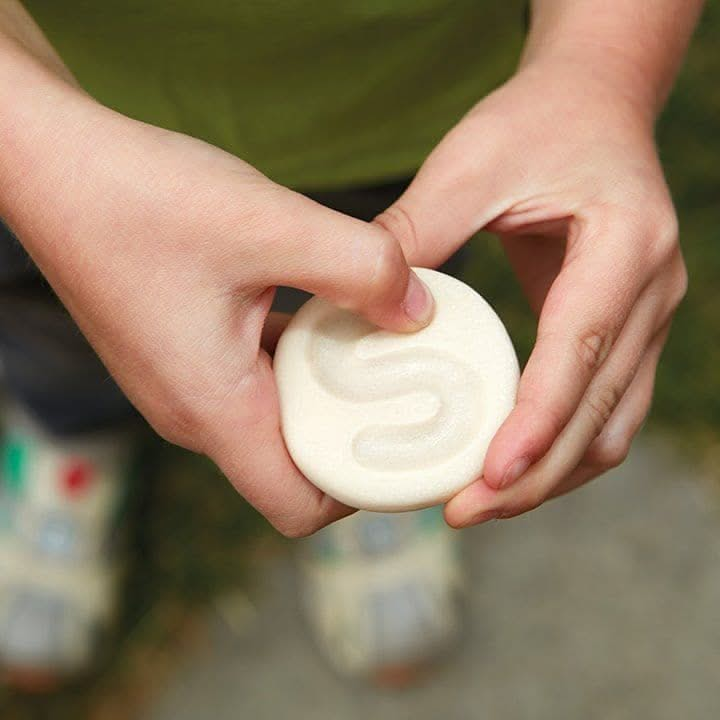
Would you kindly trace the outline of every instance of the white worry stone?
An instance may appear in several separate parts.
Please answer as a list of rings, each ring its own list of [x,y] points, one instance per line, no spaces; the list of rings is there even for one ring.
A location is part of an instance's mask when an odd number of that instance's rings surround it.
[[[366,321],[319,298],[313,298],[300,309],[281,336],[274,359],[284,439],[294,462],[309,480],[332,497],[352,507],[385,512],[418,509],[446,501],[482,474],[484,460],[490,441],[514,405],[519,377],[518,361],[508,334],[498,316],[482,297],[464,283],[440,272],[418,268],[415,272],[429,286],[437,307],[432,322],[418,333],[404,334],[380,330]]]

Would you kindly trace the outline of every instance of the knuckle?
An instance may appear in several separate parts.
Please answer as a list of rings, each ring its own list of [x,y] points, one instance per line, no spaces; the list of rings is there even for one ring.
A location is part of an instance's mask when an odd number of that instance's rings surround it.
[[[402,247],[407,257],[414,257],[419,247],[419,243],[415,225],[409,213],[399,204],[395,204],[388,208],[375,218],[374,222],[389,233],[393,237],[397,240]]]
[[[679,234],[679,222],[677,214],[673,205],[669,203],[665,207],[664,211],[660,212],[657,217],[657,221],[659,225],[658,234],[661,239],[673,245],[677,243]]]
[[[670,205],[656,213],[651,222],[649,230],[650,254],[652,259],[658,264],[663,264],[671,260],[678,250],[679,225],[677,216],[673,207]]]
[[[672,296],[673,307],[675,308],[680,305],[680,304],[687,294],[689,283],[689,278],[687,268],[684,261],[680,255],[674,272],[674,286]]]
[[[613,384],[604,387],[594,392],[589,392],[585,402],[586,408],[597,435],[599,435],[617,406],[622,396],[620,388]]]
[[[591,330],[584,333],[577,338],[574,344],[574,349],[578,360],[583,370],[591,372],[597,369],[607,357],[612,341],[610,333],[606,331]]]
[[[166,407],[146,418],[156,433],[163,439],[169,443],[190,450],[201,452],[200,442],[199,442],[201,423],[194,409],[175,403],[172,407]]]
[[[601,437],[592,445],[587,454],[586,462],[596,467],[606,470],[616,467],[622,464],[628,456],[631,445],[631,438],[626,436]]]
[[[678,249],[670,273],[666,276],[663,286],[660,310],[661,314],[660,319],[663,324],[670,320],[682,302],[687,293],[689,280],[687,270],[681,254]]]

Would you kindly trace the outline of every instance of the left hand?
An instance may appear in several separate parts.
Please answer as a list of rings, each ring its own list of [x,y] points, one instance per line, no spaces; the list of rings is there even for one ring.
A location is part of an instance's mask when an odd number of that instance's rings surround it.
[[[486,457],[484,475],[448,502],[445,519],[458,528],[493,518],[516,516],[580,485],[623,461],[650,407],[656,368],[673,314],[686,290],[687,278],[677,238],[677,222],[653,140],[653,115],[598,67],[549,60],[523,67],[514,78],[474,107],[431,153],[408,190],[393,206],[375,220],[399,239],[411,265],[437,266],[481,228],[499,234],[513,268],[539,318],[536,344],[521,379],[517,405],[496,435]]]

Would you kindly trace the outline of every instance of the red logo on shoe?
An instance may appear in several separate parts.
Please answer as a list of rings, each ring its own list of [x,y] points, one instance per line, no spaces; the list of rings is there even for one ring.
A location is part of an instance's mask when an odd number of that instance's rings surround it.
[[[76,461],[67,466],[62,474],[61,481],[65,493],[71,497],[79,497],[87,491],[93,482],[94,471],[92,467],[88,462],[82,461]]]

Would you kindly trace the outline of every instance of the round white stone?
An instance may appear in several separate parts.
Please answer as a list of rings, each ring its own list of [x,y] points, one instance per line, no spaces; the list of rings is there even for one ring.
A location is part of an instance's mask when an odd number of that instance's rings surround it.
[[[319,298],[310,299],[293,318],[280,339],[274,359],[284,439],[294,462],[310,481],[331,496],[352,507],[378,511],[405,511],[444,502],[481,475],[489,442],[514,405],[519,377],[517,357],[502,322],[483,298],[463,282],[436,271],[418,268],[416,272],[432,291],[437,309],[430,325],[417,333],[405,334],[382,331],[366,321]]]

